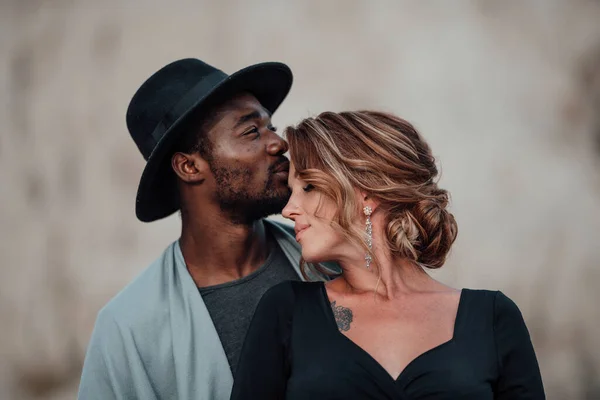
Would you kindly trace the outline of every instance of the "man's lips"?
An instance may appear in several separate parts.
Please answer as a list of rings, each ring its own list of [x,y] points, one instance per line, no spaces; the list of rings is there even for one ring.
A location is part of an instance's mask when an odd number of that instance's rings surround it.
[[[287,161],[283,161],[276,164],[271,168],[272,173],[288,173],[289,171],[289,161],[285,160]]]

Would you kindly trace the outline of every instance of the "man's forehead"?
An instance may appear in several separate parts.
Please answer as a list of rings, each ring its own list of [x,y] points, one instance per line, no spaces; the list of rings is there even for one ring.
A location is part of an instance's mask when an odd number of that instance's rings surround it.
[[[234,118],[253,112],[258,112],[263,116],[270,117],[270,113],[263,107],[256,97],[249,93],[242,93],[235,96],[221,105],[218,111],[224,118],[228,116]]]
[[[212,110],[209,121],[205,126],[207,136],[212,137],[214,132],[219,132],[219,138],[224,131],[231,131],[241,124],[251,120],[262,118],[270,118],[270,114],[252,94],[246,93],[242,93],[233,97]]]

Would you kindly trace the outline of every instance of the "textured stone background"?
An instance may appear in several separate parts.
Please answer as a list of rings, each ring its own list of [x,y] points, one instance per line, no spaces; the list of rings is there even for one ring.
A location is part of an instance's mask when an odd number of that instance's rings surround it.
[[[135,190],[144,163],[125,128],[124,115],[130,97],[146,77],[175,58],[200,57],[230,73],[253,62],[273,60],[287,61],[295,73],[295,87],[274,120],[281,127],[324,109],[378,108],[395,112],[414,122],[430,141],[443,169],[442,185],[450,190],[461,232],[449,263],[437,276],[455,287],[500,288],[519,304],[531,330],[550,399],[600,399],[600,248],[597,244],[600,215],[600,2],[579,0],[329,1],[224,0],[175,2],[103,0],[0,0],[0,381],[0,399],[73,399],[85,350],[98,309],[178,237],[179,223],[177,216],[150,225],[136,221],[133,210]]]

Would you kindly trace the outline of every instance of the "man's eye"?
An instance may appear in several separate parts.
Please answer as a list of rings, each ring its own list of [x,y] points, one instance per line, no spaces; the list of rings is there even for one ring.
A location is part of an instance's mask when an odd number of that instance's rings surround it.
[[[243,133],[244,136],[256,133],[257,134],[259,134],[259,131],[257,127],[255,126],[252,127],[252,128],[247,131]]]
[[[309,192],[313,190],[314,188],[315,187],[311,184],[307,184],[303,189],[305,192]]]
[[[277,132],[278,128],[274,126],[270,126],[267,128],[273,132]]]

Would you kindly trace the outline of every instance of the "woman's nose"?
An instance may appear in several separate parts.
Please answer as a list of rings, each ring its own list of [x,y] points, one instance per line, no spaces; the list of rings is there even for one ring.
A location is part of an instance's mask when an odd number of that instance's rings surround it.
[[[283,209],[282,212],[282,216],[295,222],[295,218],[297,214],[297,207],[294,206],[292,202],[292,201],[291,197],[290,199]]]

